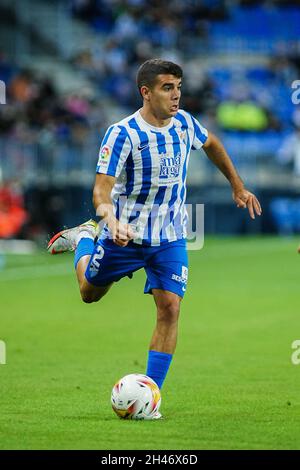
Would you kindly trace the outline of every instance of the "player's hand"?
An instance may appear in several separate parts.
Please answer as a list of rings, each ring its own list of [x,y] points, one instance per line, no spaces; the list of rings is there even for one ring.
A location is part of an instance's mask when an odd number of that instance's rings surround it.
[[[255,195],[244,188],[236,190],[233,191],[233,199],[237,205],[238,208],[248,208],[249,213],[251,218],[255,220],[255,214],[260,216],[262,212],[262,210],[259,202]]]
[[[113,218],[108,221],[108,227],[112,235],[112,240],[113,238],[114,243],[121,247],[125,247],[128,243],[129,241],[133,239],[135,235],[130,225],[121,223],[120,221],[115,218]]]

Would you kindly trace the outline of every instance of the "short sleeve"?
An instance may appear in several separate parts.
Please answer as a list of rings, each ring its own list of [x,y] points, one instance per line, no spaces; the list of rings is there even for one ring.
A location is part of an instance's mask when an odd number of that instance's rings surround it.
[[[208,132],[206,128],[204,128],[192,115],[192,120],[194,128],[194,138],[192,144],[192,149],[195,150],[200,149],[205,143],[208,137]]]
[[[112,126],[107,130],[100,147],[99,156],[96,171],[98,173],[106,174],[112,176],[118,177],[122,169],[131,150],[131,143],[126,128],[122,126]]]

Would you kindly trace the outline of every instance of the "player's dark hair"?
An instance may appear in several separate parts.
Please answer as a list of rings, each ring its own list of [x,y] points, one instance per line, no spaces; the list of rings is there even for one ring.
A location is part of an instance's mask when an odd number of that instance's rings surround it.
[[[142,86],[146,86],[152,88],[155,84],[157,76],[161,74],[166,74],[173,75],[177,78],[182,78],[183,74],[182,68],[178,65],[172,62],[164,60],[158,59],[150,59],[145,62],[139,67],[136,80],[139,91],[140,91]]]

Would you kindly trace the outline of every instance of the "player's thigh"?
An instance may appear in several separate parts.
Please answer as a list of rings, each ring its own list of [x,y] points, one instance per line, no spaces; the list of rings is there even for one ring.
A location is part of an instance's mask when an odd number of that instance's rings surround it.
[[[95,246],[94,251],[91,256],[85,272],[85,279],[90,284],[97,287],[102,287],[118,281],[127,276],[131,278],[132,277],[132,273],[141,268],[144,267],[144,261],[141,252],[141,247],[130,244],[124,247],[120,247],[111,240],[109,239],[101,239]]]
[[[145,268],[147,276],[147,279],[144,292],[154,294],[154,290],[164,291],[156,296],[158,303],[168,303],[172,298],[172,303],[176,303],[175,299],[179,296],[181,298],[183,298],[186,291],[188,275],[188,260],[185,241],[184,240],[170,243],[154,250],[148,260]],[[176,297],[169,296],[167,292],[176,295]]]

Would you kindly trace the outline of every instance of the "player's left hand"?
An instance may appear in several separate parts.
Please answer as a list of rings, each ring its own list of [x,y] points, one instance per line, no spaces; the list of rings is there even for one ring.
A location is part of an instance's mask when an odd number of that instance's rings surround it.
[[[255,214],[259,215],[260,216],[262,212],[262,210],[259,202],[255,195],[244,188],[236,190],[233,191],[233,199],[237,205],[238,208],[248,208],[249,213],[251,218],[255,220]]]

